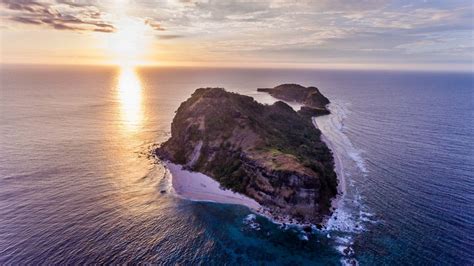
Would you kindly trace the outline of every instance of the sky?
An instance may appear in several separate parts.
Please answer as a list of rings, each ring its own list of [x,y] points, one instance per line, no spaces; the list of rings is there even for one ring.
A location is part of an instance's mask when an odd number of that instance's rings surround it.
[[[0,63],[13,64],[119,64],[174,66],[228,66],[257,67],[404,69],[473,70],[474,46],[473,32],[474,22],[474,2],[450,0],[438,1],[334,0],[261,0],[255,1],[187,0],[0,0]]]

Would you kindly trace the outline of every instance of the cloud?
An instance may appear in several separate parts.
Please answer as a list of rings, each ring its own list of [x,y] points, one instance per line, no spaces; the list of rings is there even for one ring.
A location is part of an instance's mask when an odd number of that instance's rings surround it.
[[[1,0],[1,3],[7,12],[7,18],[12,21],[25,24],[36,25],[42,25],[59,30],[82,31],[112,32],[116,31],[114,25],[102,19],[103,14],[96,6],[85,3],[78,3],[66,0],[59,0],[55,2],[42,2],[31,0]]]
[[[146,20],[144,21],[146,25],[148,25],[153,29],[158,31],[162,31],[166,30],[162,27],[161,23],[159,23],[151,19],[147,18],[148,19],[144,19]]]
[[[33,19],[25,17],[12,17],[11,20],[22,23],[27,24],[31,24],[38,25],[42,24],[42,22],[38,20]]]
[[[185,36],[179,35],[167,34],[169,35],[159,35],[155,36],[159,39],[164,40],[168,40],[182,38]]]
[[[184,47],[193,44],[189,53],[212,57],[260,60],[281,60],[302,62],[315,61],[388,61],[392,60],[407,61],[451,60],[473,58],[472,36],[474,8],[470,2],[465,1],[351,0],[152,0],[128,0],[126,8],[126,15],[155,30],[154,34],[157,40],[169,40]],[[115,26],[104,18],[114,19],[115,0],[0,0],[4,9],[0,11],[0,15],[18,23],[53,28],[59,30],[109,32],[115,31]],[[102,7],[110,4],[107,9]]]

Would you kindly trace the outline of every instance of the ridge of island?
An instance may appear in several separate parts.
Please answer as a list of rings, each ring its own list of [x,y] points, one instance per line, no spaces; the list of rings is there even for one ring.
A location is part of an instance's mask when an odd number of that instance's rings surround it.
[[[265,105],[257,102],[251,97],[225,91],[221,88],[199,88],[179,106],[171,126],[171,137],[158,148],[155,153],[160,159],[182,165],[188,170],[202,173],[211,177],[223,187],[250,197],[264,207],[272,217],[282,217],[302,223],[319,224],[331,211],[331,201],[337,194],[338,181],[334,168],[334,161],[331,151],[321,139],[321,131],[313,125],[311,119],[306,112],[296,112],[286,103],[279,101],[271,105]],[[310,108],[326,109],[322,105],[328,99],[323,96],[321,101],[314,100]]]

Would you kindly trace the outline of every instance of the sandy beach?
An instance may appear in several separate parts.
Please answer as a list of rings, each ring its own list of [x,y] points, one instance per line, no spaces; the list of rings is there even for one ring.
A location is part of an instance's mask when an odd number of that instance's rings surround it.
[[[323,134],[321,134],[321,137],[322,141],[326,143],[326,144],[332,152],[333,154],[335,169],[334,169],[337,175],[338,181],[338,195],[334,198],[332,202],[332,206],[337,209],[338,206],[342,196],[346,193],[346,181],[342,167],[342,160],[339,155],[335,150],[331,141]]]
[[[237,204],[246,206],[255,211],[261,210],[261,205],[254,200],[244,195],[227,190],[222,189],[217,181],[214,180],[210,177],[201,173],[196,172],[192,172],[182,169],[182,166],[168,162],[165,163],[168,168],[172,177],[172,185],[176,193],[180,196],[189,200],[206,201],[230,204]]]

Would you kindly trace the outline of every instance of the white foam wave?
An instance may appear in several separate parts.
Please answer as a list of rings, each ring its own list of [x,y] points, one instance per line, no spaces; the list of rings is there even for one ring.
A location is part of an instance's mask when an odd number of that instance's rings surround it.
[[[368,173],[365,161],[362,157],[363,151],[355,148],[350,140],[344,133],[345,126],[344,122],[347,117],[347,115],[351,113],[348,107],[349,103],[343,103],[335,102],[328,105],[328,108],[331,112],[331,114],[327,116],[323,116],[316,118],[316,122],[318,126],[326,137],[332,142],[342,151],[344,155],[348,155],[356,164],[360,170],[364,173]]]
[[[248,226],[252,229],[259,231],[261,228],[259,223],[257,222],[256,221],[256,215],[254,214],[249,214],[243,219],[243,223]]]
[[[368,173],[368,171],[366,167],[365,161],[363,160],[361,156],[361,152],[356,150],[348,153],[351,158],[355,161],[359,169],[364,173]]]
[[[305,233],[300,233],[298,236],[300,240],[304,241],[308,241],[309,239],[308,235]]]
[[[352,233],[359,232],[363,230],[363,227],[349,211],[345,210],[338,210],[333,214],[327,222],[326,226],[326,230],[331,231],[337,231],[341,232]]]
[[[353,178],[357,175],[365,176],[368,172],[366,164],[362,156],[363,152],[354,147],[348,136],[344,135],[345,127],[344,122],[350,112],[347,104],[334,101],[328,107],[331,112],[328,116],[316,117],[315,122],[323,135],[323,140],[326,141],[329,147],[333,152],[335,159],[337,173],[340,180],[340,189],[343,193],[340,199],[337,203],[336,209],[326,223],[325,232],[334,240],[334,247],[343,257],[340,262],[344,265],[353,265],[358,263],[354,258],[354,251],[353,247],[355,235],[366,230],[366,225],[375,221],[375,215],[368,211],[362,202],[362,197]]]
[[[343,257],[341,260],[342,265],[351,265],[358,264],[357,259],[356,261],[354,257],[355,253],[353,246],[354,242],[352,236],[347,236],[343,237],[341,236],[337,236],[339,237],[335,237],[335,248]]]
[[[368,172],[360,151],[355,148],[350,140],[344,133],[344,121],[350,112],[346,104],[335,102],[328,106],[331,112],[329,116],[323,116],[315,118],[315,123],[322,132],[323,136],[323,140],[327,142],[335,157],[336,169],[340,183],[340,190],[343,194],[338,203],[335,211],[326,223],[326,230],[331,231],[336,231],[350,233],[356,233],[364,230],[363,224],[358,213],[361,208],[361,197],[356,188],[353,180],[345,180],[355,174],[364,174]],[[348,189],[347,185],[351,186]]]
[[[342,266],[343,265],[352,266],[357,266],[359,265],[358,261],[354,258],[345,258],[341,259],[341,261]]]

